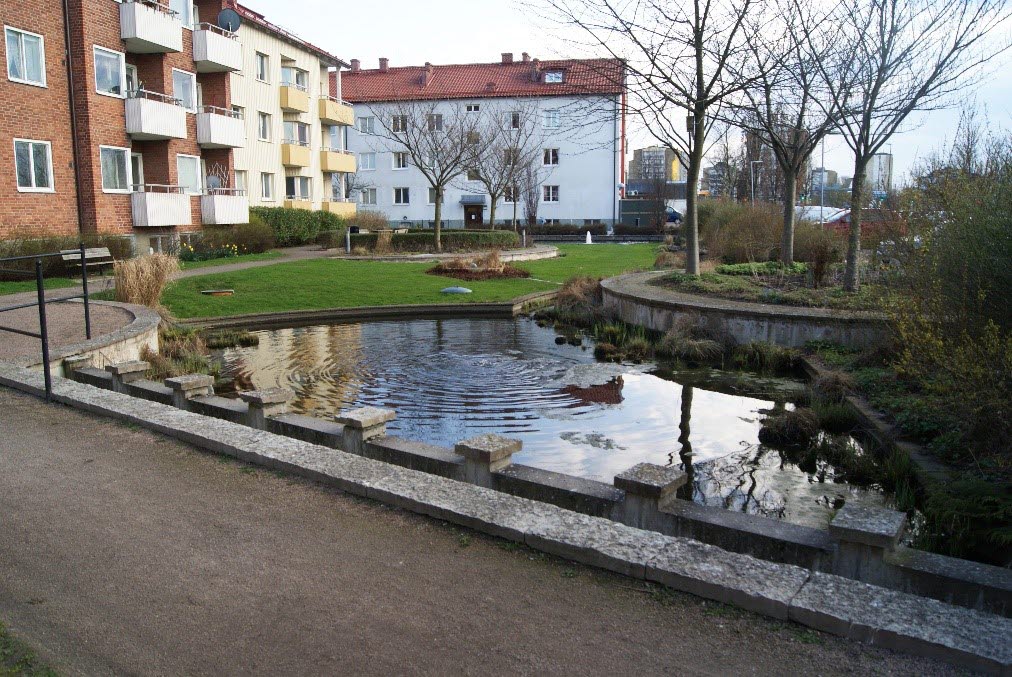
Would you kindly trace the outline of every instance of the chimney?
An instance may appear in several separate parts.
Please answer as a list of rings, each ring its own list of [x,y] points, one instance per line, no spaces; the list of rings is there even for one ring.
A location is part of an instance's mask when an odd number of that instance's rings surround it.
[[[505,52],[501,54],[501,61],[503,65],[507,65],[513,63],[513,54]]]
[[[359,72],[361,68],[361,63],[359,59],[352,59],[350,63],[351,65],[351,72]]]
[[[531,58],[529,54],[530,53],[524,52],[522,54],[522,63],[526,63],[530,62]]]
[[[434,76],[434,68],[431,62],[426,62],[424,74],[422,80],[422,86],[427,87],[431,82]]]
[[[389,59],[384,57],[379,59],[379,69],[382,73],[388,71],[389,65]]]

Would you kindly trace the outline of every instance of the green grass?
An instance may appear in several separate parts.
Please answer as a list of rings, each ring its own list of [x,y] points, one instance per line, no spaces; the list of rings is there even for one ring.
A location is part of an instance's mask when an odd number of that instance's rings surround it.
[[[41,663],[31,648],[11,635],[4,624],[0,622],[0,677],[20,677],[25,676],[40,677],[56,676],[58,673]]]
[[[36,282],[33,277],[32,279],[13,281],[0,281],[0,296],[10,294],[22,292],[33,291],[36,289]],[[80,279],[75,280],[66,278],[54,278],[45,278],[44,283],[45,289],[56,289],[70,287],[80,283]]]
[[[269,251],[264,253],[240,255],[236,257],[211,259],[202,261],[180,261],[180,269],[186,270],[227,265],[232,264],[277,259],[284,255],[278,251]]]
[[[450,278],[425,274],[430,264],[314,259],[231,272],[203,275],[173,282],[163,295],[163,304],[178,318],[208,317],[294,310],[411,304],[502,302],[530,293],[555,289],[564,281],[576,275],[613,276],[626,271],[651,268],[656,248],[650,244],[627,245],[602,245],[560,245],[564,257],[519,264],[531,272],[532,278],[461,282]],[[441,289],[461,284],[475,292],[468,295],[448,295],[439,293]],[[200,295],[202,289],[235,289],[232,297],[212,297]]]
[[[843,310],[882,310],[886,300],[887,289],[865,282],[857,293],[847,293],[839,286],[829,286],[818,288],[810,288],[791,283],[781,287],[769,285],[767,280],[739,274],[704,273],[698,276],[691,276],[678,271],[653,282],[655,285],[687,293],[704,295],[727,299],[788,306],[819,307]]]

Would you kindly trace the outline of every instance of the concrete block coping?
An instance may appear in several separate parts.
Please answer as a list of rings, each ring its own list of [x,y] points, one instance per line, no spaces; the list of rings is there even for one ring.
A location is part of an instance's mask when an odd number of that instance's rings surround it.
[[[205,389],[214,386],[214,378],[207,375],[191,374],[177,377],[171,377],[164,380],[165,385],[175,391],[187,391]]]
[[[394,410],[377,407],[362,407],[357,409],[347,411],[342,413],[334,418],[337,422],[348,427],[361,430],[372,428],[382,425],[392,420],[397,416]]]
[[[238,393],[240,399],[249,404],[260,406],[278,404],[283,404],[291,400],[294,396],[294,392],[287,389],[278,387],[252,391],[244,391]]]
[[[522,442],[495,434],[487,433],[459,442],[455,445],[455,452],[465,458],[489,464],[509,458],[522,449]]]
[[[614,477],[614,483],[616,487],[630,493],[648,498],[661,499],[669,495],[687,482],[687,474],[679,468],[646,463],[640,463]]]
[[[147,361],[136,360],[106,365],[105,370],[116,376],[121,376],[135,374],[139,373],[142,374],[150,368],[150,364]]]
[[[846,503],[830,522],[829,531],[837,539],[864,544],[880,548],[893,548],[899,541],[906,527],[906,514],[897,511],[871,508]]]
[[[994,674],[1012,674],[1012,619],[965,608],[844,578],[730,552],[693,540],[635,528],[620,523],[326,447],[57,377],[52,396],[59,403],[150,429],[200,448],[274,469],[292,472],[346,491],[503,538],[518,541],[551,554],[734,605],[775,618],[790,619],[807,626],[863,642],[935,658]],[[0,363],[0,384],[41,396],[44,391],[42,374]]]

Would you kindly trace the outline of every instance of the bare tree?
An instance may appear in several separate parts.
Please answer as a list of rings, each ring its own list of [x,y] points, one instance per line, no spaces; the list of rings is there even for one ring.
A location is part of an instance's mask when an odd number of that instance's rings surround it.
[[[434,236],[436,250],[441,252],[442,208],[446,187],[467,168],[473,153],[472,147],[479,142],[476,120],[467,114],[456,104],[441,107],[432,102],[401,102],[383,107],[373,108],[373,114],[381,126],[375,132],[393,151],[406,153],[409,164],[423,175],[434,193]]]
[[[782,2],[775,24],[753,24],[746,33],[750,59],[747,67],[749,86],[744,89],[733,110],[735,122],[769,150],[782,175],[783,201],[783,228],[780,252],[781,262],[788,266],[793,262],[795,207],[798,183],[814,150],[839,121],[840,110],[819,104],[827,97],[826,78],[839,86],[838,71],[840,42],[834,38],[835,26],[809,5],[796,2]],[[768,161],[764,159],[762,176],[769,177]]]
[[[542,186],[547,174],[542,165],[540,158],[534,158],[519,168],[516,185],[513,191],[519,195],[514,195],[514,202],[518,199],[523,202],[525,223],[529,226],[537,225],[537,214],[542,195]]]
[[[592,48],[625,60],[629,79],[629,110],[643,121],[647,129],[660,143],[676,152],[683,151],[688,159],[687,202],[685,225],[687,252],[686,271],[694,275],[699,273],[699,251],[697,197],[707,135],[722,103],[749,83],[740,77],[746,52],[743,35],[749,24],[745,21],[762,7],[762,0],[687,0],[681,3],[662,0],[544,0],[553,15],[565,24],[574,27],[584,35]],[[684,120],[678,113],[684,110]]]
[[[866,201],[865,182],[868,164],[915,111],[933,110],[953,104],[956,92],[982,79],[985,65],[1010,47],[1005,35],[998,45],[988,39],[1005,26],[1010,12],[1006,0],[863,0],[838,4],[832,17],[835,39],[844,43],[841,55],[826,63],[817,63],[833,114],[839,117],[838,129],[855,156],[851,206],[851,218],[844,285],[849,292],[859,290],[858,254],[860,250],[862,211]],[[806,40],[817,46],[819,38],[812,27],[804,27]]]
[[[344,175],[344,198],[351,199],[354,193],[358,192],[360,193],[365,190],[375,186],[363,173],[357,172]],[[334,174],[333,177],[338,177],[338,174]]]
[[[479,142],[470,145],[471,154],[466,167],[473,172],[472,177],[482,184],[490,199],[490,227],[494,230],[498,202],[510,194],[514,204],[514,230],[516,226],[516,190],[521,178],[521,171],[541,160],[543,137],[538,123],[537,108],[531,101],[507,105],[483,104],[476,125]]]

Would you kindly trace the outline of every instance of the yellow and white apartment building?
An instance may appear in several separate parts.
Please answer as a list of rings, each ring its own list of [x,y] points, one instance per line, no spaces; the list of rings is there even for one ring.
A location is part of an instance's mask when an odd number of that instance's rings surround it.
[[[334,70],[340,94],[340,69],[348,64],[265,20],[263,16],[239,5],[243,23],[238,32],[243,51],[241,71],[231,73],[230,90],[234,113],[245,121],[246,146],[234,150],[235,188],[247,190],[250,206],[286,207],[329,211],[341,216],[355,215],[356,204],[345,197],[346,175],[356,171],[355,155],[347,151],[347,131],[354,121],[353,107],[330,95],[330,73]]]

